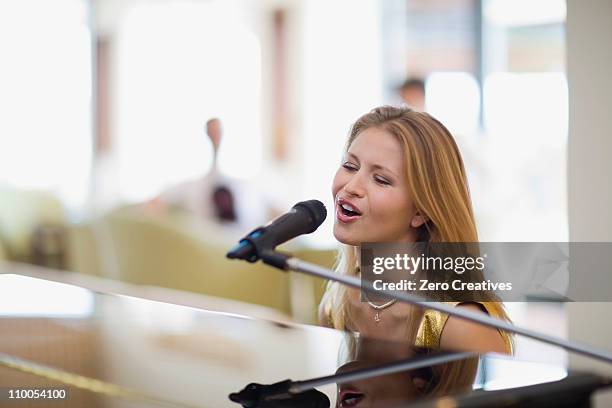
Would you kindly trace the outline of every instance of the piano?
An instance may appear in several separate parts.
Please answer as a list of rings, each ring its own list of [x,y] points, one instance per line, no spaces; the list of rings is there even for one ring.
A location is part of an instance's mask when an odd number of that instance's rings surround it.
[[[326,328],[291,323],[281,319],[252,317],[139,297],[136,289],[126,284],[108,281],[95,285],[85,276],[7,263],[0,266],[0,407],[13,407],[264,407],[519,407],[589,407],[594,395],[612,385],[610,378],[596,373],[579,372],[566,365],[526,361],[509,356],[492,354],[480,355],[450,350],[427,350]]]

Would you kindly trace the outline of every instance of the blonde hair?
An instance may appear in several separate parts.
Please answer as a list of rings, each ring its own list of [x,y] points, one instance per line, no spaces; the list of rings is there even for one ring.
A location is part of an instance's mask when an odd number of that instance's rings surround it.
[[[406,107],[383,106],[374,109],[357,120],[352,126],[346,146],[347,151],[360,133],[369,128],[381,129],[396,137],[402,148],[409,192],[419,214],[427,220],[417,231],[417,241],[431,243],[478,242],[478,237],[465,170],[463,162],[456,142],[444,125],[427,113],[414,111]],[[346,329],[346,291],[344,287],[329,281],[322,303],[334,327],[340,329]],[[358,248],[354,246],[340,244],[335,270],[339,273],[357,275]],[[413,324],[418,324],[423,312],[415,310]],[[508,319],[500,305],[500,317]],[[495,295],[491,293],[490,301],[497,301]]]

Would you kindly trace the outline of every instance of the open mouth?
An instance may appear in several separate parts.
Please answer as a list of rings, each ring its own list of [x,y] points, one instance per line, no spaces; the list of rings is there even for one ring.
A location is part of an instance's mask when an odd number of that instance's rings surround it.
[[[340,207],[344,215],[349,216],[355,216],[362,215],[352,207],[346,204],[342,204]]]
[[[353,205],[345,200],[339,199],[337,205],[337,209],[338,217],[341,221],[346,222],[351,221],[362,215],[360,211]]]
[[[339,407],[341,408],[350,407],[354,407],[358,405],[360,401],[364,398],[364,394],[354,391],[343,391],[340,396],[340,402]]]

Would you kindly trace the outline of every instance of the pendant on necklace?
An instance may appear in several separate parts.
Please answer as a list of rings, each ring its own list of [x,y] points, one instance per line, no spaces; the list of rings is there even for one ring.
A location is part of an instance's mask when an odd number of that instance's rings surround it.
[[[378,310],[375,314],[374,319],[377,323],[379,323],[381,319],[380,319]]]

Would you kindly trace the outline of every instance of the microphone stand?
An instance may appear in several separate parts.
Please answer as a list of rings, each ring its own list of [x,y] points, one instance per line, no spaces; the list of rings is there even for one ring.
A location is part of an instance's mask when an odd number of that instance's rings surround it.
[[[427,367],[453,362],[479,356],[479,353],[473,352],[445,352],[433,355],[426,355],[410,358],[396,362],[388,363],[337,374],[316,378],[309,380],[293,382],[291,386],[288,390],[289,393],[299,393],[311,389],[333,383],[340,384],[358,381],[380,376]]]
[[[494,318],[486,314],[472,312],[437,302],[429,302],[422,297],[402,292],[375,289],[371,282],[357,277],[336,273],[325,268],[298,259],[288,254],[284,254],[273,250],[264,250],[259,253],[260,259],[265,263],[285,271],[289,270],[306,274],[333,281],[368,292],[375,295],[383,295],[401,302],[415,305],[423,308],[435,310],[456,317],[526,337],[557,346],[576,353],[612,364],[612,352],[545,334],[525,328],[518,327],[508,322]]]

